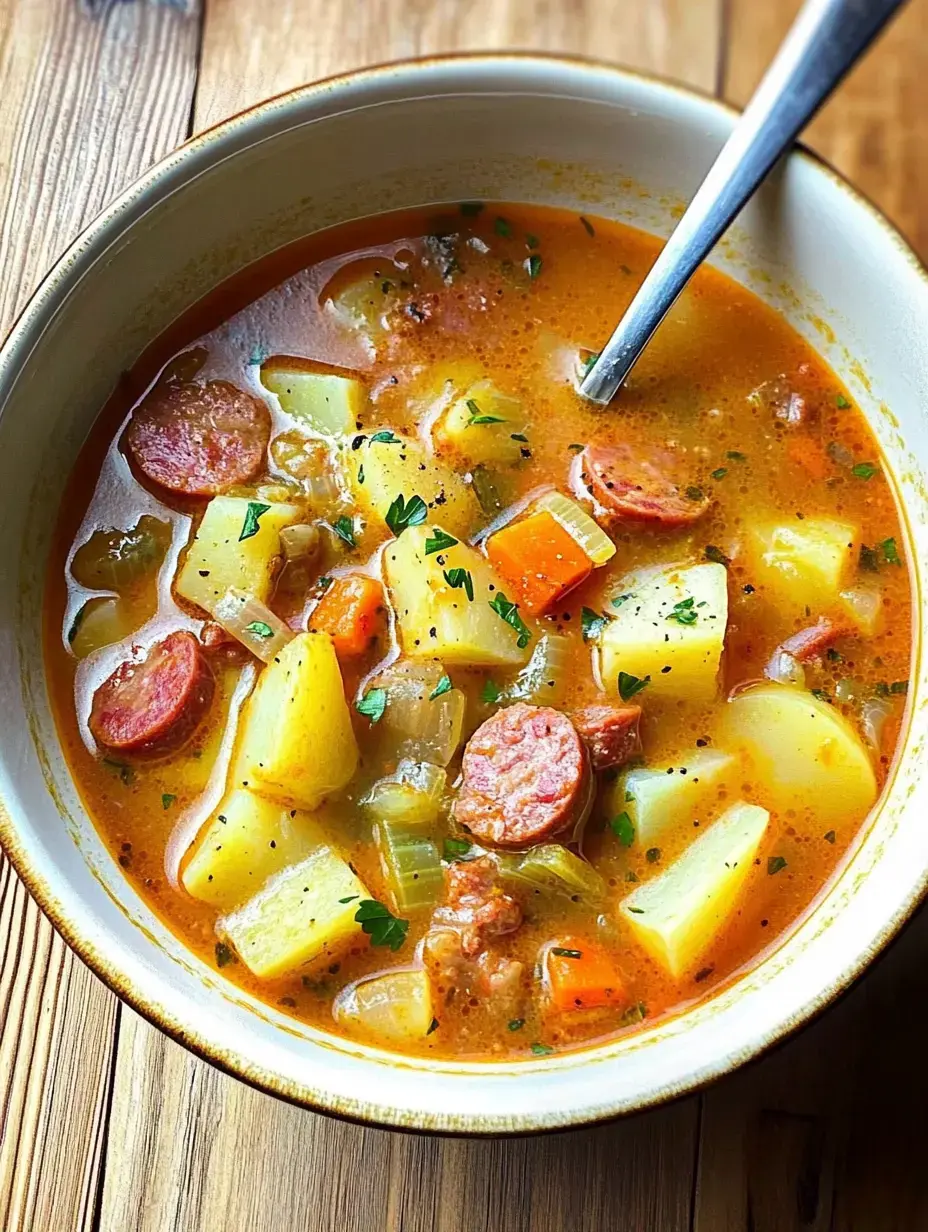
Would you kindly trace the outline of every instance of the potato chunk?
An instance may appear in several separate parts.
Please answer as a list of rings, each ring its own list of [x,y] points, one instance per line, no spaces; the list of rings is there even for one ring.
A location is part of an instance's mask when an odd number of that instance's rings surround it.
[[[366,888],[344,859],[328,846],[322,845],[301,861],[272,877],[258,893],[237,910],[218,921],[217,930],[229,940],[246,966],[259,978],[275,978],[306,964],[323,960],[329,961],[362,935],[361,926],[354,919],[359,901],[370,897]]]
[[[738,760],[733,754],[707,749],[691,751],[669,766],[658,768],[638,768],[631,770],[619,779],[612,791],[608,804],[612,815],[626,811],[634,827],[636,842],[643,847],[653,846],[669,832],[681,825],[689,825],[717,795],[721,785],[732,777],[738,766]]]
[[[639,678],[650,677],[649,687],[640,697],[658,696],[702,701],[714,698],[728,615],[727,574],[723,564],[707,563],[661,570],[621,586],[631,593],[605,628],[601,638],[601,666],[603,682],[608,692],[617,692],[620,671]]]
[[[759,523],[750,525],[745,541],[746,563],[753,582],[792,604],[821,610],[823,606],[835,603],[852,563],[855,544],[859,536],[858,528],[851,524],[827,518],[807,518],[787,523]]]
[[[444,664],[479,666],[520,666],[528,660],[530,645],[518,646],[519,635],[489,604],[503,593],[503,585],[481,553],[464,543],[426,554],[426,541],[441,532],[437,526],[417,526],[406,531],[384,551],[384,568],[405,655],[415,658],[439,658]],[[457,587],[450,585],[448,577],[461,581]],[[467,578],[472,588],[473,600],[468,597]]]
[[[813,810],[817,820],[823,824],[849,817],[860,819],[873,804],[877,795],[877,782],[869,754],[849,722],[836,709],[803,690],[780,684],[767,684],[742,692],[729,702],[722,715],[719,739],[726,747],[743,752],[757,777],[757,788],[774,809]]]
[[[467,537],[479,523],[479,508],[472,488],[461,475],[432,456],[418,441],[385,433],[392,439],[377,440],[372,437],[359,448],[345,453],[355,501],[365,517],[377,525],[385,527],[388,510],[400,495],[407,502],[418,495],[429,509],[428,517],[439,519],[442,525],[456,537]]]
[[[471,467],[482,464],[497,465],[513,464],[520,460],[521,450],[525,445],[526,417],[519,400],[502,393],[491,380],[484,379],[473,384],[452,404],[443,421],[441,431],[443,440]]]
[[[360,1027],[380,1038],[396,1042],[425,1038],[433,1022],[433,1004],[430,980],[426,971],[419,969],[395,971],[358,982],[344,991],[335,1002],[334,1015],[339,1023]]]
[[[278,397],[282,410],[315,431],[327,436],[346,436],[355,432],[358,419],[367,405],[367,392],[362,382],[352,377],[274,366],[264,366],[261,371],[262,384]]]
[[[210,500],[175,585],[179,594],[212,614],[216,606],[230,588],[242,590],[264,603],[269,596],[280,551],[280,530],[302,520],[304,515],[300,507],[289,504],[266,504],[235,497],[219,496]]]
[[[324,840],[318,824],[307,814],[245,790],[235,790],[224,800],[214,814],[182,876],[183,885],[191,896],[228,911],[258,891],[271,875],[303,858]]]
[[[245,787],[276,800],[312,810],[327,796],[345,786],[356,770],[358,751],[331,636],[324,633],[302,633],[289,642],[263,671],[247,707],[243,733],[232,776],[234,787]]]
[[[623,900],[619,910],[641,944],[676,979],[687,973],[705,952],[729,918],[764,837],[770,817],[766,809],[739,802],[730,808],[663,873],[642,885]]]

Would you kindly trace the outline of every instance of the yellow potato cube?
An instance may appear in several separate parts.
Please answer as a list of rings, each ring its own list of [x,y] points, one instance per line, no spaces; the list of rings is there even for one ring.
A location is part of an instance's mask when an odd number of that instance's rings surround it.
[[[235,790],[219,805],[182,875],[183,885],[191,896],[225,910],[229,910],[258,891],[271,875],[303,858],[324,841],[318,823],[307,814],[245,790]]]
[[[620,913],[640,943],[676,980],[688,972],[705,952],[730,917],[767,830],[769,815],[765,809],[742,802],[731,807],[664,872],[640,886],[621,902]]]
[[[691,826],[694,819],[701,818],[701,812],[718,797],[719,789],[735,775],[740,762],[733,754],[707,749],[689,752],[671,765],[659,768],[637,768],[629,771],[617,781],[608,798],[607,807],[611,816],[626,811],[634,827],[636,842],[643,847],[651,847],[678,826]]]
[[[857,526],[828,518],[812,518],[784,523],[751,523],[745,541],[745,560],[752,582],[770,591],[772,595],[798,606],[809,606],[817,610],[835,602],[853,562],[855,547],[859,547]]]
[[[337,1000],[334,1009],[335,1020],[343,1024],[361,1028],[382,1039],[397,1042],[424,1038],[430,1030],[433,1019],[433,1005],[430,978],[424,969],[394,971],[359,982],[344,990]]]
[[[387,511],[400,495],[407,502],[418,495],[429,509],[428,517],[438,519],[447,530],[457,537],[467,537],[480,522],[480,510],[472,488],[461,475],[431,455],[419,441],[385,432],[391,439],[369,439],[357,450],[346,452],[346,462],[356,502],[365,517],[376,525],[386,527]]]
[[[514,439],[514,435],[525,438],[527,421],[520,400],[503,394],[489,379],[474,382],[450,407],[444,419],[441,430],[444,441],[471,467],[482,464],[509,465],[519,461],[527,441]]]
[[[722,564],[708,563],[656,571],[622,586],[631,593],[601,634],[601,669],[603,682],[608,692],[617,693],[620,672],[642,679],[650,677],[648,688],[638,696],[643,700],[655,696],[704,701],[716,696],[718,673],[728,617],[727,572]]]
[[[765,799],[777,810],[812,810],[817,823],[826,828],[829,822],[864,816],[876,800],[878,786],[870,756],[850,723],[833,707],[804,690],[781,684],[765,684],[737,694],[723,710],[718,741],[734,751],[742,751],[754,772]]]
[[[236,497],[218,496],[210,500],[176,582],[176,589],[179,594],[212,614],[216,606],[231,587],[247,592],[263,603],[268,600],[280,552],[280,530],[302,520],[304,515],[300,507],[289,504],[266,504]]]
[[[328,633],[302,633],[281,649],[273,661],[263,670],[245,712],[244,729],[232,774],[232,784],[305,809],[314,810],[324,798],[345,786],[357,769],[358,751],[333,643]]]
[[[357,422],[367,405],[367,392],[362,382],[351,377],[278,367],[263,367],[261,371],[262,384],[278,397],[282,410],[315,431],[328,436],[343,436],[353,434],[357,429]]]
[[[354,919],[359,902],[370,897],[366,888],[344,859],[330,847],[322,845],[300,862],[273,876],[258,893],[237,910],[218,921],[217,928],[227,938],[250,971],[261,979],[279,977],[308,963],[330,961],[362,935],[362,928]]]
[[[519,635],[489,604],[503,594],[503,585],[484,556],[474,548],[460,542],[449,548],[426,553],[427,540],[442,534],[442,528],[424,525],[409,529],[385,549],[383,563],[404,652],[414,658],[437,658],[447,665],[520,667],[529,657],[531,640],[519,647]],[[460,583],[452,587],[449,577]],[[468,581],[474,598],[468,596]]]

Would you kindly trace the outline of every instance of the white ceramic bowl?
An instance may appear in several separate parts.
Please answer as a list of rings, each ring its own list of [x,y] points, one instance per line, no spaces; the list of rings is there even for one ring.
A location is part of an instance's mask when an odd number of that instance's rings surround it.
[[[886,454],[913,544],[917,639],[903,748],[881,803],[842,871],[801,924],[754,968],[704,1004],[622,1041],[540,1062],[482,1064],[405,1060],[303,1027],[237,990],[189,954],[126,884],[81,806],[60,752],[46,694],[39,634],[45,560],[62,488],[91,424],[121,372],[175,316],[240,266],[305,233],[351,217],[429,202],[485,198],[553,204],[613,217],[665,235],[727,136],[736,116],[719,103],[659,82],[592,63],[490,54],[380,67],[306,88],[255,108],[182,147],[124,193],[75,243],[34,296],[0,353],[0,680],[4,713],[0,776],[0,837],[21,876],[66,938],[109,985],[171,1035],[247,1081],[318,1109],[388,1125],[470,1133],[531,1131],[591,1122],[661,1101],[729,1070],[795,1028],[854,978],[906,918],[926,887],[928,787],[923,762],[928,689],[920,656],[928,517],[924,472],[928,453],[928,279],[910,251],[878,213],[811,155],[796,153],[754,202],[714,259],[776,307],[830,360],[864,408]]]

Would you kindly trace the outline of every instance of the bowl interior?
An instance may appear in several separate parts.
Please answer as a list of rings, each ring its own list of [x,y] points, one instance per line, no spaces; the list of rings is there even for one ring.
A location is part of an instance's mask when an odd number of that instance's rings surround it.
[[[271,1090],[342,1114],[402,1126],[489,1133],[579,1124],[647,1105],[731,1068],[794,1026],[848,982],[894,931],[922,892],[928,860],[928,830],[919,821],[928,801],[922,758],[926,730],[924,669],[916,646],[904,751],[870,826],[816,908],[775,952],[712,1000],[626,1040],[544,1062],[479,1064],[405,1060],[302,1027],[235,989],[186,952],[124,881],[82,808],[60,753],[43,680],[40,619],[45,562],[62,489],[87,431],[120,374],[170,321],[228,275],[276,247],[337,221],[424,203],[482,198],[557,205],[609,216],[665,236],[731,129],[733,115],[711,100],[605,67],[525,57],[477,57],[377,69],[276,100],[189,144],[134,186],[81,237],[30,304],[0,355],[0,518],[0,682],[7,711],[0,763],[0,837],[43,907],[92,966],[144,1013],[205,1055]],[[928,426],[921,410],[928,401],[928,281],[909,251],[873,211],[809,156],[795,154],[757,196],[713,260],[782,311],[835,367],[869,416],[895,480],[911,538],[918,628],[924,627],[922,564],[928,557]]]

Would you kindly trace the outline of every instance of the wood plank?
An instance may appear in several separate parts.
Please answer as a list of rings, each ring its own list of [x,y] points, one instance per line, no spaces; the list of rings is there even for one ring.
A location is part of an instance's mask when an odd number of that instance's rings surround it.
[[[636,68],[667,75],[709,91],[715,90],[721,33],[722,0],[624,0],[620,11],[600,0],[444,0],[422,5],[415,0],[367,0],[353,6],[349,22],[340,0],[280,0],[270,21],[255,0],[212,0],[208,6],[194,124],[200,130],[268,96],[323,77],[386,60],[461,51],[508,48],[550,50],[614,60]]]
[[[73,0],[9,0],[0,7],[0,169],[4,189],[0,222],[0,331],[5,332],[45,269],[101,207],[144,168],[184,137],[190,115],[198,30],[197,17],[180,9],[136,3],[79,5]],[[0,1125],[0,1227],[66,1230],[90,1227],[94,1219],[110,1087],[116,1002],[54,933],[5,862],[0,859]]]
[[[928,139],[928,109],[925,105],[925,49],[928,45],[928,4],[910,3],[811,125],[804,139],[862,190],[900,227],[923,257],[928,257],[928,162],[923,155]],[[724,77],[724,96],[741,105],[746,102],[799,9],[801,0],[731,0]]]
[[[681,1232],[689,1227],[699,1099],[610,1127],[550,1138],[494,1142],[434,1140],[344,1125],[300,1111],[238,1084],[185,1053],[126,1010],[123,1017],[115,1075],[111,1129],[100,1227],[105,1232],[154,1232],[170,1226],[198,1232],[246,1227],[252,1232],[292,1228],[418,1232],[471,1232],[478,1228],[559,1232],[584,1227]],[[199,130],[278,90],[365,63],[473,47],[529,46],[608,56],[712,88],[716,80],[721,0],[628,0],[618,22],[613,11],[594,0],[476,0],[466,5],[447,0],[424,6],[413,0],[371,0],[353,8],[350,24],[337,0],[282,0],[270,21],[259,0],[211,0],[207,7],[194,121]]]

